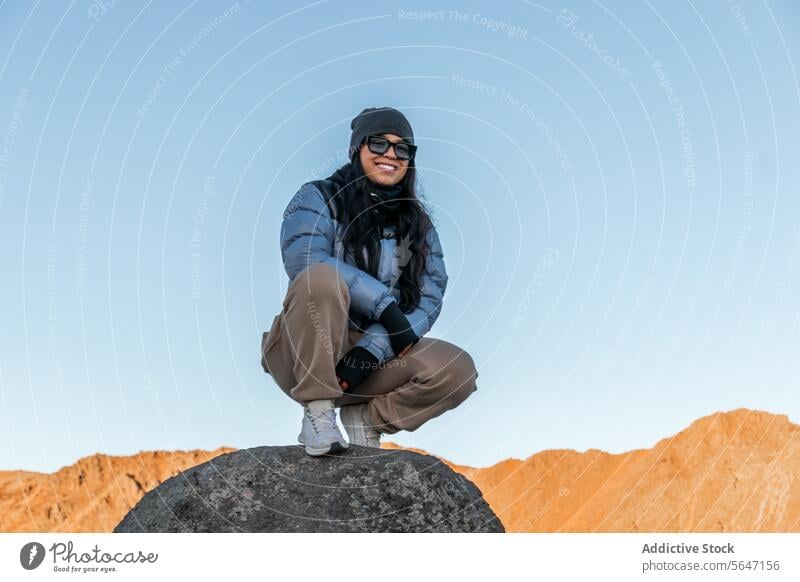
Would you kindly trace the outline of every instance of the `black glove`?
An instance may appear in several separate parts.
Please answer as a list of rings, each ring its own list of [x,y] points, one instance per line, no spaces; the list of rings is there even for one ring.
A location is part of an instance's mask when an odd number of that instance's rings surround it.
[[[348,352],[336,366],[336,375],[343,381],[347,382],[347,387],[342,389],[351,391],[364,381],[374,369],[377,369],[378,359],[370,352],[366,349],[360,346],[356,346]]]
[[[407,318],[395,301],[392,301],[383,311],[379,317],[379,321],[386,329],[389,335],[390,342],[395,355],[399,355],[405,348],[418,342],[420,338],[416,334]]]

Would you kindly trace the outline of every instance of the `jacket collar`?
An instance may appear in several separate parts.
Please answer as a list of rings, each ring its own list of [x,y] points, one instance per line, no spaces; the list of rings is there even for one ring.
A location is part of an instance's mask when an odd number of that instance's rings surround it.
[[[345,198],[346,187],[358,179],[363,179],[351,161],[343,166],[337,169],[325,179],[314,181],[322,192],[333,217],[338,221],[340,214],[339,210]],[[374,183],[367,179],[370,193],[370,201],[373,206],[372,211],[381,216],[385,222],[393,222],[400,204],[396,198],[402,195],[403,185],[384,186]]]

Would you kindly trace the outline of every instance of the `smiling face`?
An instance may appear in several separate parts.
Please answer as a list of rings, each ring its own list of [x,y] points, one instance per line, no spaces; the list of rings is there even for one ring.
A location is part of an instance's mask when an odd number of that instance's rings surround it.
[[[376,154],[371,152],[365,142],[361,147],[359,152],[361,164],[365,174],[370,181],[386,186],[388,186],[396,184],[403,180],[408,168],[409,160],[399,160],[396,156],[392,146],[383,154]],[[397,143],[403,141],[401,137],[390,133],[386,133],[381,136],[393,143]]]

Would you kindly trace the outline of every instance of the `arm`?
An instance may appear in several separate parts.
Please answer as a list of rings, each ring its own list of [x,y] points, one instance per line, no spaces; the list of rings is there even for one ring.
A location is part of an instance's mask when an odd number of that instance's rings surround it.
[[[387,330],[379,322],[372,322],[365,330],[363,335],[355,345],[354,347],[362,347],[374,355],[380,364],[382,364],[394,358],[395,354],[392,348]]]
[[[421,338],[430,330],[437,319],[441,310],[443,298],[447,284],[448,276],[445,266],[442,247],[435,229],[432,226],[428,233],[429,251],[426,263],[426,268],[423,274],[420,301],[418,307],[406,315],[416,335]],[[389,338],[388,332],[383,325],[375,321],[367,327],[363,336],[355,345],[366,349],[378,358],[380,364],[395,357]]]
[[[377,320],[387,305],[394,300],[388,287],[369,274],[333,256],[334,241],[336,234],[336,224],[331,216],[322,194],[313,184],[305,183],[291,200],[285,211],[280,236],[280,243],[284,267],[291,282],[304,269],[313,263],[326,263],[334,266],[347,285],[350,292],[351,309],[372,319]]]

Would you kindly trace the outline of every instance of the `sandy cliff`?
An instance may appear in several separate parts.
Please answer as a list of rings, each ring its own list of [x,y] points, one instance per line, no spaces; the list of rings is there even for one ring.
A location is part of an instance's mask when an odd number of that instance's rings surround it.
[[[654,447],[614,455],[602,451],[546,450],[522,460],[508,459],[486,468],[465,467],[442,460],[475,483],[509,532],[663,531],[800,532],[800,428],[783,416],[743,408],[701,418],[676,435],[660,440]],[[235,449],[221,448],[214,451],[145,452],[128,457],[93,455],[50,475],[20,471],[0,471],[0,531],[110,532],[143,494],[180,471]],[[386,442],[384,448],[399,448]]]

